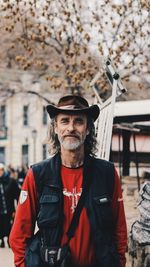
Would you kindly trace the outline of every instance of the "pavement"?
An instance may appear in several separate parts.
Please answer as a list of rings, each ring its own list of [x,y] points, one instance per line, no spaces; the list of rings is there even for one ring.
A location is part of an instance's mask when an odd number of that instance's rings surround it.
[[[14,267],[13,260],[13,254],[10,248],[6,247],[8,248],[0,248],[0,267]]]

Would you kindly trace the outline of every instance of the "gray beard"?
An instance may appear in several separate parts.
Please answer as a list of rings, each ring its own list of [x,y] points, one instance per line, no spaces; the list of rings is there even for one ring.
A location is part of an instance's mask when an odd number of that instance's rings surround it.
[[[80,140],[78,139],[75,141],[73,141],[71,142],[61,138],[58,136],[58,139],[60,143],[66,151],[67,150],[73,151],[77,149],[82,145],[83,145],[83,144],[85,140],[86,136],[83,136]]]

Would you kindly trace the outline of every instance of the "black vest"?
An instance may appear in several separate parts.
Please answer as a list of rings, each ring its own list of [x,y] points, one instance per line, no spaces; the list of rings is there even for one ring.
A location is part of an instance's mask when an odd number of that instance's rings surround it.
[[[83,174],[83,188],[87,178],[89,177],[91,181],[89,190],[85,205],[91,226],[91,231],[95,248],[96,258],[100,267],[120,267],[118,254],[114,240],[115,222],[113,219],[111,204],[114,186],[114,165],[110,162],[88,156],[85,160]],[[59,246],[61,241],[63,225],[63,198],[61,178],[60,172],[61,168],[60,154],[56,154],[55,156],[32,166],[36,185],[39,196],[39,212],[37,218],[37,223],[41,233],[42,242],[48,246]]]

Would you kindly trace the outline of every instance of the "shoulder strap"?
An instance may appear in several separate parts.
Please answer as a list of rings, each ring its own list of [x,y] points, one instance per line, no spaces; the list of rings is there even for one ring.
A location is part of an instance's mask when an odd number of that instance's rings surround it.
[[[69,228],[67,232],[68,239],[68,243],[71,240],[74,235],[76,229],[78,225],[81,212],[83,208],[86,198],[86,195],[87,197],[89,187],[87,183],[85,188],[84,188],[78,203],[76,208],[71,222]]]
[[[84,206],[88,192],[90,187],[90,183],[91,179],[90,174],[87,170],[88,169],[86,168],[90,166],[87,166],[86,165],[83,177],[83,190],[80,198],[76,208],[72,219],[68,230],[67,232],[68,240],[67,244],[71,240],[74,235],[76,229],[78,225],[81,212]],[[89,167],[93,168],[92,167],[92,166]]]

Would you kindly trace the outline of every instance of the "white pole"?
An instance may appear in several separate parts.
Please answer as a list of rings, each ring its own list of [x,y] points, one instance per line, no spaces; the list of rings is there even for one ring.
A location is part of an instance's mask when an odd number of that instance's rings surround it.
[[[116,96],[117,86],[118,80],[114,79],[113,78],[113,83],[112,98],[110,113],[109,115],[108,122],[107,122],[109,127],[107,129],[107,138],[106,153],[105,159],[108,160],[109,160],[110,150],[111,141],[112,135],[112,129],[113,123],[114,111]]]

